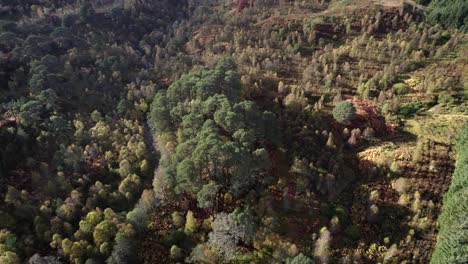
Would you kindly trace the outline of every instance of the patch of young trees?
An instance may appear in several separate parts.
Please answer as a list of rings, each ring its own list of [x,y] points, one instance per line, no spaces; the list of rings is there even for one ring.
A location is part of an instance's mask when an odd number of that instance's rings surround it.
[[[441,214],[438,220],[440,227],[437,239],[437,243],[431,259],[431,264],[448,263],[465,263],[468,259],[466,252],[467,242],[467,232],[468,226],[467,222],[468,216],[468,151],[467,147],[468,143],[468,125],[465,124],[459,133],[456,145],[457,157],[456,166],[448,192],[445,194],[443,202],[444,206]]]

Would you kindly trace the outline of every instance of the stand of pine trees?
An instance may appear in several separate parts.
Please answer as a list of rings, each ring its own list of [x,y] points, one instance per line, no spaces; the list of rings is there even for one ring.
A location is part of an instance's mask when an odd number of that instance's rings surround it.
[[[452,181],[449,190],[444,198],[444,208],[439,218],[440,230],[438,236],[437,244],[431,260],[431,264],[453,263],[454,264],[461,263],[468,263],[468,172],[468,125],[465,125],[459,136],[456,148],[458,155],[455,170],[452,177]]]

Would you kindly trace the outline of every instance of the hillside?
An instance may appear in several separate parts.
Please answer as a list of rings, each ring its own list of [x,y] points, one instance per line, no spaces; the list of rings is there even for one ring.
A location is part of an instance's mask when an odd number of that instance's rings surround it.
[[[452,200],[457,184],[464,184],[463,140],[454,148],[457,136],[468,119],[467,95],[468,37],[462,17],[468,5],[455,1],[460,11],[449,13],[450,8],[439,1],[325,0],[301,1],[279,0],[104,1],[10,1],[0,4],[0,263],[168,263],[444,263],[448,254],[451,264],[467,261],[465,227],[453,224],[463,217]],[[461,230],[461,236],[448,241],[451,230]],[[452,174],[459,179],[451,184]]]

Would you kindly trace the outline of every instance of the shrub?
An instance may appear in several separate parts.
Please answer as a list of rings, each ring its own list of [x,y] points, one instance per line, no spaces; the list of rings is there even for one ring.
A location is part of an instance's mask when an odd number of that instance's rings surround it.
[[[397,83],[393,85],[393,88],[396,94],[401,95],[403,95],[409,93],[411,90],[410,86],[405,83]]]
[[[345,101],[337,104],[333,111],[333,118],[339,122],[345,122],[349,121],[355,117],[356,113],[356,109],[352,103]]]
[[[441,104],[449,104],[454,102],[456,100],[446,91],[442,91],[438,96],[438,103]]]
[[[398,110],[397,113],[402,116],[405,117],[409,117],[417,113],[421,110],[425,108],[427,108],[433,106],[434,104],[433,102],[425,101],[415,101],[417,102],[404,103],[400,105]]]

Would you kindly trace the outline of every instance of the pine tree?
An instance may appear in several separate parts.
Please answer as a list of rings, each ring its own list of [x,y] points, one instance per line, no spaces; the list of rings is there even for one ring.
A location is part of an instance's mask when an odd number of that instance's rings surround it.
[[[338,103],[333,110],[333,117],[339,122],[347,122],[354,118],[356,114],[356,109],[352,103],[345,101]]]

